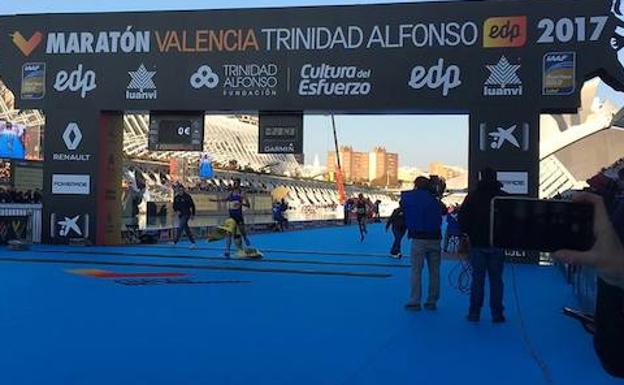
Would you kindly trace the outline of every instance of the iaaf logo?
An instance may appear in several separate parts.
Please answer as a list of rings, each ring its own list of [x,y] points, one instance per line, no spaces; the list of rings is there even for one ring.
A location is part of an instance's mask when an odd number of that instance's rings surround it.
[[[548,96],[561,96],[573,94],[576,89],[576,52],[551,52],[545,54],[543,58],[542,87],[542,94]]]
[[[358,67],[353,65],[341,66],[336,66],[324,63],[319,65],[305,64],[300,71],[300,80],[297,93],[301,96],[364,96],[369,94],[372,89],[372,83],[369,81],[372,75],[372,70]]]
[[[131,79],[126,91],[126,99],[131,100],[155,100],[159,96],[153,78],[156,74],[156,71],[148,71],[143,63],[136,71],[129,71],[128,73]]]
[[[522,82],[518,76],[517,73],[521,66],[520,64],[510,64],[506,57],[502,56],[496,65],[486,65],[486,67],[490,73],[483,87],[483,96],[519,96],[523,94],[523,87]]]
[[[42,33],[37,31],[27,40],[18,30],[10,35],[15,46],[21,51],[23,55],[27,57],[39,46],[42,41],[43,37]]]
[[[88,93],[96,89],[97,88],[96,79],[96,73],[92,70],[83,71],[83,65],[79,64],[76,70],[70,72],[63,70],[57,73],[55,82],[53,87],[56,91],[61,92],[68,90],[72,92],[76,92],[80,91],[80,96],[84,99]]]
[[[450,65],[445,68],[444,58],[439,58],[437,64],[430,67],[428,69],[420,65],[416,66],[412,69],[410,79],[408,83],[409,86],[414,89],[421,89],[427,86],[428,88],[433,90],[442,88],[442,95],[447,96],[450,90],[460,86],[462,83],[460,79],[461,71],[457,65]]]

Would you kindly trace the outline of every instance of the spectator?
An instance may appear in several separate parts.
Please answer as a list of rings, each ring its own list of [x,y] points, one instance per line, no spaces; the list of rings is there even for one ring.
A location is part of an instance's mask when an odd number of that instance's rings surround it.
[[[403,208],[400,206],[394,210],[388,220],[386,226],[386,232],[391,226],[393,231],[394,241],[390,253],[391,257],[399,259],[402,258],[401,244],[406,232],[405,220]]]
[[[180,185],[176,188],[176,195],[173,204],[173,209],[178,215],[179,221],[179,225],[174,242],[176,245],[184,230],[192,244],[190,248],[196,248],[196,244],[191,230],[188,223],[190,219],[191,221],[196,214],[195,205],[191,196],[185,190],[184,186]]]
[[[570,250],[562,250],[555,253],[553,257],[565,263],[595,267],[599,275],[595,322],[594,348],[604,368],[611,375],[624,378],[624,249],[621,238],[617,233],[610,222],[604,202],[599,196],[587,193],[581,193],[574,196],[573,200],[592,204],[595,208],[594,233],[596,241],[592,249],[586,252],[582,252]]]
[[[344,214],[344,224],[346,225],[350,225],[351,223],[351,212],[353,208],[353,203],[354,205],[353,199],[350,198],[346,200],[346,201],[343,208]]]
[[[375,220],[374,218],[375,223],[381,223],[381,217],[380,210],[381,200],[377,199],[374,203],[374,207],[373,209]]]
[[[480,179],[476,188],[468,194],[463,203],[459,212],[459,221],[462,231],[468,235],[471,244],[470,259],[472,270],[472,279],[470,305],[467,319],[472,322],[480,321],[480,315],[484,300],[484,288],[486,271],[489,275],[490,293],[490,304],[493,323],[505,323],[503,300],[503,283],[504,255],[502,251],[490,248],[489,239],[491,202],[494,197],[506,195],[502,188],[502,184],[497,181],[495,171],[490,168],[486,168],[480,172]]]
[[[35,189],[33,196],[33,203],[38,204],[42,203],[42,195],[40,189]]]
[[[405,217],[405,221],[408,231],[408,236],[411,240],[411,257],[412,261],[411,280],[411,296],[405,307],[410,310],[421,311],[421,279],[424,262],[426,259],[429,272],[429,284],[428,299],[424,306],[429,310],[435,310],[440,296],[440,275],[441,253],[440,246],[442,217],[440,211],[440,202],[432,195],[429,178],[419,177],[415,180],[415,189],[403,192],[401,199]]]

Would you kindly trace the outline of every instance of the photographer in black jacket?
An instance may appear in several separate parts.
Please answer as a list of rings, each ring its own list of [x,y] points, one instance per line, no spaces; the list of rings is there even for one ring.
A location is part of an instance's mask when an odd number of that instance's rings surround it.
[[[595,208],[594,231],[596,242],[591,250],[584,252],[569,250],[562,250],[555,253],[553,257],[565,263],[589,266],[596,268],[599,277],[598,282],[598,291],[595,318],[595,330],[594,345],[597,354],[607,372],[613,376],[624,378],[624,247],[610,220],[603,200],[600,196],[589,193],[579,193],[573,197],[574,201],[592,204]]]
[[[469,192],[461,207],[458,218],[462,231],[468,235],[471,247],[470,254],[470,262],[472,269],[472,277],[470,303],[467,319],[472,322],[479,322],[481,311],[484,301],[484,289],[486,274],[489,278],[490,294],[490,305],[493,323],[505,323],[503,299],[504,289],[503,274],[505,257],[501,250],[490,247],[489,237],[491,202],[493,198],[507,195],[502,189],[502,184],[496,180],[496,172],[490,168],[485,168],[480,173],[480,177],[476,189]]]
[[[186,191],[184,186],[180,185],[176,190],[176,195],[173,204],[173,209],[178,215],[179,221],[179,225],[174,242],[176,245],[184,231],[187,235],[192,244],[190,248],[195,248],[196,244],[191,230],[188,223],[194,217],[196,212],[195,205],[191,196]]]

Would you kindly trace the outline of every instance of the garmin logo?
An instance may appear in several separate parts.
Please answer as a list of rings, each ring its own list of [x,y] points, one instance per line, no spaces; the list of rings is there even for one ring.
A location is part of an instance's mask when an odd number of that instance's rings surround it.
[[[295,153],[295,147],[294,143],[290,143],[285,145],[281,144],[280,145],[272,144],[265,144],[263,148],[265,153]]]

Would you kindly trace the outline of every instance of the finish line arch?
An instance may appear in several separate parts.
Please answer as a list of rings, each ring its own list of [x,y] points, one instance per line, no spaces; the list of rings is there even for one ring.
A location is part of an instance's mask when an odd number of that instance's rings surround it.
[[[597,75],[617,90],[623,90],[624,40],[624,11],[603,1],[548,0],[540,1],[428,3],[171,12],[148,12],[6,16],[0,18],[0,76],[15,93],[17,108],[44,110],[46,117],[44,180],[46,241],[65,237],[57,231],[58,218],[89,218],[82,226],[86,236],[98,244],[110,243],[119,231],[123,111],[199,111],[232,112],[249,111],[359,114],[364,113],[438,114],[461,113],[470,115],[469,173],[473,184],[478,170],[487,165],[494,168],[523,194],[537,197],[539,169],[539,113],[574,113],[580,105],[580,89],[584,81]]]

